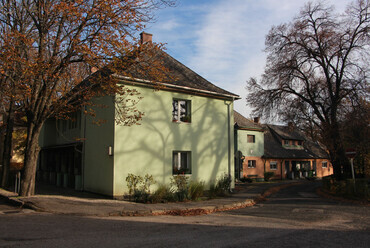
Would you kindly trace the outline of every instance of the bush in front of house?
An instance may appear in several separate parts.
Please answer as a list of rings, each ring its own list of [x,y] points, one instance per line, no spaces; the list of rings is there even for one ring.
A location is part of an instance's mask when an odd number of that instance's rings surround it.
[[[265,172],[264,175],[264,179],[265,181],[269,181],[274,175],[274,172]]]
[[[154,180],[152,175],[147,174],[143,177],[134,175],[135,174],[129,174],[126,178],[127,185],[129,189],[129,193],[130,199],[132,199],[132,197],[135,202],[142,202],[147,203],[150,199],[150,186],[155,183],[155,180]]]
[[[227,195],[230,191],[231,185],[231,181],[232,181],[230,176],[226,174],[225,173],[222,177],[217,180],[215,184],[211,184],[210,187],[209,194],[209,198],[214,198],[218,196],[223,196]]]
[[[175,188],[175,194],[177,198],[178,201],[183,201],[188,199],[188,189],[189,177],[182,175],[175,175],[171,177],[171,186]]]
[[[171,184],[160,184],[155,191],[151,195],[150,189],[151,185],[155,183],[155,182],[152,176],[147,174],[143,177],[132,174],[129,174],[126,178],[127,185],[129,189],[129,199],[136,202],[149,203],[161,203],[181,201],[191,200],[194,201],[204,196],[205,190],[205,182],[189,181],[189,177],[182,175],[175,175],[171,177]],[[210,189],[208,193],[209,198],[213,198],[219,196],[226,196],[230,191],[232,181],[230,175],[224,174],[215,183],[210,185]]]
[[[191,181],[188,186],[188,198],[193,201],[197,200],[198,199],[204,195],[204,192],[205,186],[204,182]]]
[[[251,183],[253,182],[253,179],[246,177],[242,177],[244,178],[240,178],[240,181],[246,183],[244,182]]]
[[[158,187],[151,196],[150,201],[150,202],[155,203],[160,203],[175,202],[176,200],[175,192],[173,188],[169,185],[164,184],[160,184]]]

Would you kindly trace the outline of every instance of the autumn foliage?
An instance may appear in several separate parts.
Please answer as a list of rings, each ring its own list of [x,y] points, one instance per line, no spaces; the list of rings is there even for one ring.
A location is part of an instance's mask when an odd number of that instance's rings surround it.
[[[153,10],[173,3],[172,1],[134,0],[73,0],[2,0],[0,11],[0,85],[1,103],[9,112],[10,106],[17,106],[23,111],[27,119],[27,136],[24,165],[24,172],[21,188],[21,195],[32,195],[34,192],[36,165],[39,150],[38,143],[39,134],[44,123],[49,117],[69,119],[70,113],[85,106],[93,106],[91,99],[97,96],[109,94],[114,95],[137,95],[136,91],[128,91],[118,83],[116,75],[132,76],[128,69],[131,68],[146,74],[148,79],[154,82],[159,81],[162,73],[161,64],[153,59],[153,54],[162,46],[155,43],[138,44],[138,32],[144,29],[146,23],[153,20]],[[129,115],[127,109],[134,110],[134,106],[128,102],[126,110],[122,110],[122,116],[121,123],[129,125],[141,119],[142,112],[137,111]],[[89,76],[93,68],[100,70],[93,75]]]

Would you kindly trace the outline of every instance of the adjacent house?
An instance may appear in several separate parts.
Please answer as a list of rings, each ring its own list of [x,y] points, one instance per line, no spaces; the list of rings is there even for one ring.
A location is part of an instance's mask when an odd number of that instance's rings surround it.
[[[258,180],[264,178],[264,172],[274,172],[274,179],[289,179],[300,178],[310,176],[315,176],[320,178],[332,174],[333,170],[327,154],[320,144],[311,140],[304,135],[290,124],[287,126],[267,124],[263,125],[259,123],[259,119],[255,117],[254,121],[249,120],[235,111],[234,110],[235,130],[234,128],[235,138],[235,171],[239,172],[234,176],[239,179],[243,177],[254,178]]]
[[[98,118],[105,119],[106,123],[100,126],[94,125],[92,117],[84,115],[83,111],[74,113],[75,122],[59,120],[50,120],[46,123],[40,138],[41,151],[38,172],[38,179],[56,185],[94,192],[115,197],[119,197],[128,192],[125,179],[129,173],[143,176],[148,173],[153,176],[157,183],[170,183],[170,179],[173,175],[182,174],[189,176],[191,180],[204,181],[207,186],[224,175],[234,176],[234,167],[233,102],[238,96],[214,85],[166,53],[161,51],[161,57],[164,65],[172,75],[173,81],[159,82],[163,87],[155,88],[151,82],[138,78],[126,77],[118,75],[121,84],[128,88],[137,90],[142,98],[137,105],[137,109],[144,112],[144,116],[139,125],[127,126],[118,125],[115,121],[116,111],[112,96],[99,97],[95,101],[108,107],[95,110]],[[150,42],[152,35],[143,33],[142,39]]]
[[[235,178],[239,179],[245,177],[249,177],[251,178],[256,177],[260,177],[261,173],[258,168],[264,168],[264,162],[263,158],[264,152],[264,130],[261,125],[258,124],[258,118],[253,121],[249,120],[236,111],[234,111],[234,117],[235,125],[234,123],[235,149]],[[262,179],[263,177],[263,170],[262,172]]]
[[[319,178],[330,175],[334,172],[327,153],[318,143],[311,140],[294,128],[292,124],[286,126],[276,125],[265,125],[265,146],[263,159],[265,160],[265,171],[270,171],[274,172],[276,178],[284,179],[288,178],[292,179],[307,176],[310,174]]]

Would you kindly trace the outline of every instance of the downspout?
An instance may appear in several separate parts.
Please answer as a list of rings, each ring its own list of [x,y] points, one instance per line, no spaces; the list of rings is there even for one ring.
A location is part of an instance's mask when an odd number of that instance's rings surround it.
[[[82,163],[81,167],[82,179],[81,181],[82,185],[82,191],[84,191],[84,187],[85,169],[85,160],[86,152],[85,154],[86,140],[86,120],[87,122],[86,113],[86,106],[83,108],[85,109],[84,113],[82,113],[84,116],[83,135],[83,139],[82,156]]]
[[[232,178],[231,173],[231,145],[230,124],[230,105],[232,104],[232,100],[229,104],[228,101],[223,102],[227,105],[227,117],[228,135],[228,175],[230,179]],[[231,191],[231,186],[230,188],[230,193]]]

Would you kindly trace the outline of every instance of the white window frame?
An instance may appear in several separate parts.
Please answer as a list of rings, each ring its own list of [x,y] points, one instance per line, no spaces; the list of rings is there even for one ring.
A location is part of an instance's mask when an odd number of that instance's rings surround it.
[[[248,160],[248,168],[256,168],[256,160]]]
[[[182,99],[178,99],[174,98],[172,103],[173,105],[172,114],[172,118],[173,122],[191,123],[191,100]],[[189,117],[189,120],[180,120],[183,118],[182,115],[182,111],[180,110],[184,109],[181,107],[181,102],[185,102],[185,117]],[[175,102],[177,105],[177,113],[175,116],[175,108],[174,110]]]
[[[191,152],[189,151],[173,151],[172,160],[172,173],[173,175],[184,174],[192,174],[191,161]],[[183,166],[181,165],[182,161],[182,156],[187,156],[186,161],[186,166]],[[177,154],[177,167],[179,168],[175,168],[175,157]]]
[[[278,168],[277,164],[278,166],[277,161],[271,161],[269,162],[270,166],[270,170],[277,170],[277,166]],[[272,168],[273,163],[275,166],[274,167],[276,168]]]
[[[322,168],[327,168],[327,166],[328,162],[326,161],[322,161]],[[325,165],[325,166],[324,167],[324,165]]]

